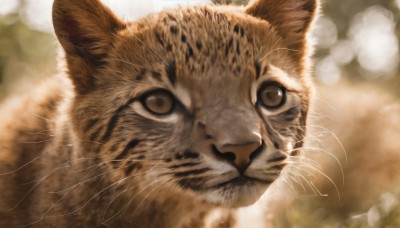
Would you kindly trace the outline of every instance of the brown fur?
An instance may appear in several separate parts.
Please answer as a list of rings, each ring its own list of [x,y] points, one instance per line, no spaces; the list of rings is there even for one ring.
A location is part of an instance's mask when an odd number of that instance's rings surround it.
[[[219,6],[211,6],[169,10],[129,23],[123,23],[97,0],[54,0],[53,17],[56,34],[64,50],[67,76],[72,83],[59,81],[39,88],[35,97],[22,98],[18,107],[6,118],[2,119],[0,162],[0,227],[26,225],[36,227],[99,227],[200,227],[204,225],[209,211],[213,208],[224,207],[233,208],[253,204],[278,176],[285,162],[278,162],[301,148],[312,90],[310,80],[306,34],[316,10],[318,2],[309,0],[255,1],[246,9],[227,10]],[[247,170],[267,183],[216,190],[215,183],[227,182],[232,165],[214,155],[211,146],[226,140],[230,143],[252,142],[252,132],[256,132],[266,147]],[[287,88],[291,100],[292,112],[281,110],[273,114],[263,114],[258,103],[254,104],[249,94],[255,92],[249,87],[266,80],[274,80]],[[141,108],[138,99],[151,89],[162,87],[181,99],[182,105],[168,119],[150,114]],[[227,227],[233,226],[234,219],[230,213],[224,213]],[[255,165],[264,172],[255,172]],[[51,86],[51,91],[45,92]]]

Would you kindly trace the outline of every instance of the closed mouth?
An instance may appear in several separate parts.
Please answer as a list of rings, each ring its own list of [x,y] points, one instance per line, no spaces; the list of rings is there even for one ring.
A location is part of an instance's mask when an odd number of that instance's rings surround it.
[[[203,192],[211,190],[213,190],[221,188],[227,188],[244,187],[253,186],[257,184],[265,185],[269,185],[275,180],[263,180],[246,176],[238,176],[227,181],[211,186],[205,186],[201,184],[190,183],[183,180],[181,180],[179,184],[184,188],[190,189],[197,192]]]
[[[271,184],[272,182],[273,181],[261,180],[259,179],[246,176],[239,176],[222,183],[216,185],[211,187],[212,188],[230,187],[236,187],[253,185],[257,183],[260,183],[265,185],[267,184]]]

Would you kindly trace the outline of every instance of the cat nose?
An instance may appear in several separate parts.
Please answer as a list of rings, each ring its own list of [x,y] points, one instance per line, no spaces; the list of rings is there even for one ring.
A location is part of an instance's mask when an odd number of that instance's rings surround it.
[[[263,144],[260,139],[257,141],[253,141],[235,144],[228,143],[220,146],[216,145],[213,146],[213,151],[215,155],[219,158],[227,161],[237,168],[240,173],[243,174],[254,158],[262,152],[263,148]]]

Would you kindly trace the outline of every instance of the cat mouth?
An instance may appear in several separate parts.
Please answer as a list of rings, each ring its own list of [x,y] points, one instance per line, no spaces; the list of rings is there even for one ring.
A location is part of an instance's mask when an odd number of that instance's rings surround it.
[[[218,184],[202,189],[201,198],[208,202],[212,204],[229,208],[236,208],[241,207],[248,206],[256,202],[264,193],[273,181],[263,180],[243,175],[242,176],[238,176]]]
[[[216,185],[208,186],[200,185],[192,183],[189,183],[183,180],[179,181],[180,186],[187,189],[190,189],[197,192],[204,192],[212,190],[225,189],[232,189],[245,188],[257,186],[267,186],[273,183],[273,180],[263,180],[243,175],[241,175],[220,183],[214,184]]]
[[[212,189],[225,188],[240,187],[249,186],[257,184],[261,184],[268,185],[272,183],[272,181],[262,180],[255,178],[254,178],[247,176],[240,176],[218,184],[211,187]]]

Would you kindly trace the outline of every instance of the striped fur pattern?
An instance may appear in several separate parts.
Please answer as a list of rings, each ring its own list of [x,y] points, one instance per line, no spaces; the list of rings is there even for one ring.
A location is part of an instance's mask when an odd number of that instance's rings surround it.
[[[19,107],[7,118],[0,136],[0,226],[5,227],[25,225],[36,227],[199,227],[206,226],[231,227],[235,226],[233,209],[254,204],[279,176],[289,157],[296,155],[303,142],[306,122],[312,91],[308,69],[308,49],[306,35],[317,7],[317,2],[309,0],[254,1],[246,8],[230,8],[222,6],[209,6],[169,10],[129,23],[122,22],[97,0],[54,0],[53,17],[56,34],[63,48],[66,77],[56,82],[54,91],[35,97],[24,98],[25,104],[36,107],[25,113],[20,113],[26,106]],[[260,91],[267,85],[279,85],[284,98],[279,106],[268,108],[260,104]],[[146,105],[147,99],[157,92],[162,92],[173,104],[166,113],[157,114]],[[276,23],[275,9],[282,15],[291,15],[287,20]],[[210,220],[210,212],[216,208],[222,210],[219,217]],[[27,141],[34,141],[34,146],[26,145]],[[157,99],[156,105],[166,104]]]

